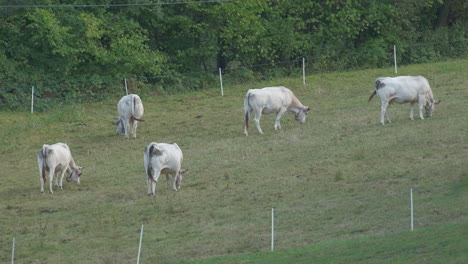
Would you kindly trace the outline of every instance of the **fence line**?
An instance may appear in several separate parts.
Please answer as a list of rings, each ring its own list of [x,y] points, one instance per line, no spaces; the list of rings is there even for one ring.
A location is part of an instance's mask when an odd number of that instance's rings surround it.
[[[221,67],[220,69],[219,67],[219,72],[220,84],[221,92],[221,96],[224,96],[223,84],[222,73]]]
[[[31,114],[33,114],[34,104],[34,86],[32,86],[31,99]]]
[[[274,208],[272,208],[271,211],[271,250],[273,253],[274,249]]]
[[[413,208],[414,210],[413,203],[413,196],[412,187],[410,190],[410,201],[411,217],[411,231],[415,230],[414,229],[414,212]]]
[[[137,264],[141,263],[140,262],[140,258],[141,250],[142,242],[143,232],[144,226],[142,223],[140,237],[138,252],[137,260]]]
[[[301,58],[269,63],[258,64],[236,67],[228,69],[223,69],[223,71],[228,72],[243,69],[253,69],[261,67],[270,66],[282,65],[287,64],[291,64],[305,60],[313,62],[313,61],[322,59],[326,58],[328,59],[358,55],[363,53],[357,52],[348,52],[348,53],[329,55],[301,56]],[[445,41],[439,42],[425,43],[421,43],[409,45],[400,45],[397,47],[405,48],[422,46],[427,45],[435,45],[443,43],[461,42],[468,41],[468,39],[462,39],[464,40]],[[108,84],[119,80],[114,79],[110,79],[99,82],[76,82],[66,84],[72,86],[82,84],[80,85],[92,84],[99,85]],[[189,75],[206,74],[212,73],[219,72],[219,68],[215,70],[197,71],[193,72],[177,73],[180,75],[185,76]],[[162,75],[151,76],[142,78],[140,77],[134,78],[140,81],[144,80],[153,79],[159,79],[174,76],[170,74],[160,74]],[[394,59],[394,63],[396,66],[396,45],[393,46]],[[65,85],[46,85],[41,86],[44,87],[62,87]]]
[[[15,244],[16,240],[15,242],[15,237],[13,237],[12,250],[12,252],[11,263],[14,264],[15,250]]]
[[[280,210],[283,214],[276,215],[274,211],[278,211],[273,207],[271,209],[271,246],[270,251],[274,252],[275,247],[276,231],[276,227],[275,225],[277,220],[283,215],[290,214],[291,211],[297,211],[289,209],[284,210]],[[410,198],[411,212],[411,225],[409,229],[414,232],[414,217],[413,210],[414,212],[413,195],[413,188],[410,188],[410,195],[409,200]],[[139,243],[137,259],[137,264],[139,264],[141,259],[142,238],[144,230],[144,226],[142,223],[141,227]],[[402,191],[389,194],[393,196],[399,195],[402,200],[407,200],[407,191]],[[15,249],[16,237],[13,237],[12,250],[11,259],[11,263],[14,264],[15,254]],[[369,197],[359,197],[353,200],[369,200]],[[405,206],[402,203],[398,202],[402,210]],[[409,217],[407,216],[402,215],[401,218],[403,219]],[[350,200],[349,196],[348,198],[342,198],[341,200],[345,199],[346,200]],[[323,203],[328,203],[332,200],[328,200]],[[22,240],[31,242],[31,239]],[[374,235],[378,234],[371,233],[369,236]],[[422,190],[420,191],[423,193],[426,191]],[[387,232],[393,232],[391,229]],[[384,195],[385,197],[389,196],[389,195]],[[332,199],[333,201],[338,199]]]

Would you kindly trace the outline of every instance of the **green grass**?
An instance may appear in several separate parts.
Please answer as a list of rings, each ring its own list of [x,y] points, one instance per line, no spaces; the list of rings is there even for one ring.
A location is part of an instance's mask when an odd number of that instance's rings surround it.
[[[199,264],[221,263],[225,264],[232,263],[254,263],[258,264],[265,263],[271,264],[292,263],[298,264],[303,263],[389,263],[393,264],[400,263],[466,263],[467,259],[466,252],[468,248],[468,240],[465,238],[468,231],[467,223],[453,226],[449,225],[439,228],[427,228],[422,231],[410,232],[404,232],[384,236],[370,237],[338,242],[323,243],[307,248],[290,249],[274,252],[266,252],[225,257],[217,257],[206,260],[195,262]]]
[[[256,263],[310,263],[309,259],[319,263],[461,263],[468,258],[466,240],[468,216],[467,141],[468,59],[440,63],[415,65],[399,68],[399,75],[423,75],[428,78],[436,98],[442,100],[431,119],[409,121],[409,105],[391,105],[388,110],[392,124],[380,125],[380,103],[378,99],[367,103],[375,79],[380,76],[393,76],[392,69],[378,69],[308,76],[305,88],[300,77],[239,85],[225,83],[224,98],[217,88],[199,92],[171,95],[141,94],[145,107],[145,122],[139,123],[137,140],[125,140],[123,136],[115,136],[111,123],[116,115],[117,96],[99,104],[63,105],[45,113],[22,113],[0,112],[0,262],[10,262],[12,237],[16,238],[16,263],[134,263],[136,259],[141,224],[145,224],[141,263],[239,262]],[[293,90],[302,103],[312,108],[305,125],[298,125],[290,113],[282,118],[282,131],[273,131],[274,115],[263,116],[261,122],[265,135],[259,135],[252,122],[248,138],[243,135],[243,97],[248,89],[283,84]],[[161,177],[154,198],[146,195],[146,178],[143,166],[143,149],[151,141],[178,143],[184,153],[184,167],[189,169],[178,193],[164,188],[165,178]],[[37,152],[42,144],[68,143],[76,162],[85,167],[80,186],[64,182],[64,190],[56,190],[53,195],[40,193],[39,171],[37,167]],[[270,214],[273,206],[276,213],[276,253],[270,253]],[[414,192],[416,232],[409,233],[409,188]]]

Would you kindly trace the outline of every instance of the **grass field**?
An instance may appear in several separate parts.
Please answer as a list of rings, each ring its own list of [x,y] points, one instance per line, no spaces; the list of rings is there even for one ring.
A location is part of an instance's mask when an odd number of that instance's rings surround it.
[[[436,99],[442,99],[431,119],[409,121],[409,105],[392,105],[387,109],[393,124],[380,125],[380,99],[367,103],[375,78],[394,75],[391,69],[378,69],[308,76],[305,88],[300,77],[239,85],[225,83],[224,98],[216,88],[199,92],[174,95],[141,94],[145,109],[144,122],[140,123],[136,140],[125,140],[123,136],[117,136],[111,123],[116,115],[117,96],[99,104],[62,105],[47,113],[28,113],[0,112],[0,263],[10,262],[12,238],[16,238],[15,263],[136,263],[141,224],[144,228],[141,263],[312,263],[465,263],[468,259],[468,117],[468,58],[440,63],[415,65],[399,68],[399,75],[423,75],[429,80]],[[274,115],[263,116],[261,122],[265,135],[259,135],[252,122],[249,137],[243,136],[243,97],[248,89],[281,84],[292,89],[304,105],[312,108],[305,125],[296,123],[292,114],[283,116],[281,131],[273,131]],[[143,166],[143,148],[151,142],[177,142],[184,153],[184,168],[189,169],[178,192],[165,188],[165,178],[161,176],[155,197],[146,196],[146,177]],[[78,165],[85,167],[80,186],[64,182],[64,190],[55,190],[53,195],[40,193],[39,171],[37,167],[37,153],[42,144],[67,142]],[[270,254],[270,208],[275,208],[275,252]],[[415,208],[415,232],[410,232],[409,189],[413,189]]]

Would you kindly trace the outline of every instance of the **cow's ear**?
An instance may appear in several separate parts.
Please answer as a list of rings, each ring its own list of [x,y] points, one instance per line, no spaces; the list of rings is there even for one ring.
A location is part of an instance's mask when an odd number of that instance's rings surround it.
[[[441,100],[437,100],[439,101],[435,101],[434,104],[440,104]]]

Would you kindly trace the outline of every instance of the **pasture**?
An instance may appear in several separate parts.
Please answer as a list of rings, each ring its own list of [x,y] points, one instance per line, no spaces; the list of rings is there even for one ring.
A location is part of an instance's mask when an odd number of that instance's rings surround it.
[[[16,263],[136,263],[141,224],[145,225],[140,263],[189,263],[219,256],[212,263],[260,262],[273,256],[298,263],[296,256],[308,252],[320,262],[344,263],[341,254],[375,248],[375,253],[349,258],[356,263],[378,263],[390,259],[384,245],[414,249],[399,253],[412,257],[412,263],[428,263],[427,259],[442,263],[457,263],[468,258],[468,252],[461,249],[459,241],[466,241],[468,214],[468,107],[468,58],[453,61],[399,67],[399,75],[423,75],[428,79],[436,99],[442,99],[430,119],[409,121],[409,104],[389,106],[388,111],[392,124],[380,125],[380,99],[366,103],[378,76],[396,76],[390,68],[310,75],[304,88],[300,77],[237,85],[225,83],[224,98],[216,87],[204,91],[172,95],[140,94],[145,108],[144,121],[139,123],[136,140],[126,140],[123,135],[115,136],[115,127],[110,124],[117,115],[116,105],[123,93],[98,104],[65,104],[45,113],[0,112],[0,262],[10,262],[12,237],[16,237]],[[281,119],[282,131],[273,131],[274,115],[263,115],[261,123],[265,135],[259,135],[251,119],[249,137],[243,135],[243,98],[247,89],[283,85],[291,89],[303,104],[312,108],[304,125],[297,124],[290,112]],[[179,192],[165,188],[165,177],[160,177],[155,197],[148,197],[143,162],[143,147],[152,142],[178,143],[184,154],[183,168],[188,169]],[[54,189],[54,194],[40,193],[37,153],[42,144],[67,143],[77,164],[85,167],[80,186],[65,182],[63,191]],[[270,212],[275,207],[276,253],[262,253],[270,250]],[[409,189],[413,187],[415,206],[415,234],[410,232]],[[243,258],[231,257],[247,253],[261,253]],[[465,234],[464,240],[456,234]]]

